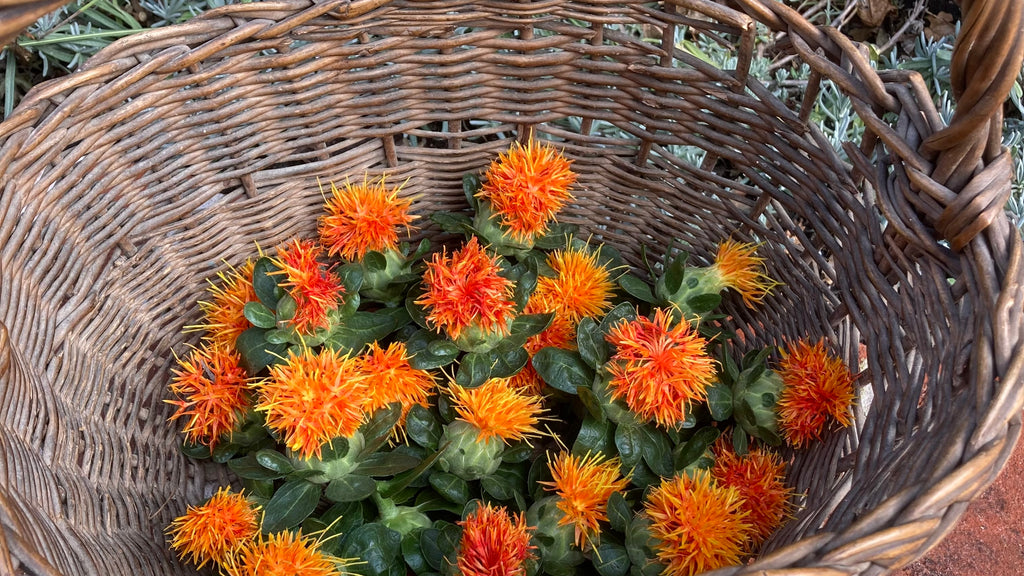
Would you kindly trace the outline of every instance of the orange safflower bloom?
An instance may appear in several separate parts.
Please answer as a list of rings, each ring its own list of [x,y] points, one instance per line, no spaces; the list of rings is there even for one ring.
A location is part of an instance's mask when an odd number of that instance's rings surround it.
[[[509,383],[512,388],[522,390],[533,395],[541,395],[544,388],[544,382],[533,366],[532,357],[541,349],[547,347],[555,347],[570,350],[576,350],[576,323],[567,317],[556,312],[549,326],[539,333],[528,338],[524,346],[529,355],[530,359],[524,367],[509,379]],[[555,305],[546,297],[535,292],[528,301],[524,309],[524,314],[541,314],[555,311]]]
[[[251,281],[255,262],[250,259],[237,269],[232,267],[226,272],[218,272],[219,283],[210,282],[209,292],[212,296],[211,301],[198,301],[204,316],[204,322],[198,327],[206,330],[207,334],[205,338],[215,345],[227,345],[233,349],[238,336],[252,325],[245,317],[243,312],[245,303],[258,300]]]
[[[489,504],[482,504],[458,523],[463,529],[460,541],[456,564],[459,573],[463,576],[526,576],[525,561],[535,557],[533,551],[536,547],[530,544],[530,532],[534,529],[527,525],[524,513],[510,515],[505,507],[493,507]]]
[[[625,490],[629,484],[629,479],[622,477],[620,471],[621,461],[617,458],[607,460],[599,453],[578,457],[566,452],[562,452],[547,464],[554,480],[550,482],[540,482],[546,489],[555,491],[560,498],[557,506],[566,515],[559,521],[560,525],[573,524],[575,528],[575,543],[582,549],[586,543],[591,542],[598,536],[600,529],[599,523],[607,520],[607,503],[613,493]]]
[[[255,538],[259,532],[259,525],[256,506],[240,493],[233,493],[227,488],[222,488],[201,506],[189,506],[185,514],[174,520],[168,528],[172,548],[177,551],[183,560],[190,556],[190,560],[200,568],[209,562],[222,563],[229,552]]]
[[[313,241],[296,239],[278,249],[277,258],[272,261],[286,277],[282,284],[296,303],[296,312],[291,322],[297,332],[309,335],[317,329],[330,327],[328,312],[337,307],[344,293],[344,289],[337,277],[317,261],[322,251]]]
[[[509,323],[514,314],[515,305],[512,299],[513,282],[499,275],[501,269],[497,257],[490,257],[478,242],[475,236],[468,243],[448,256],[446,252],[435,253],[432,261],[427,264],[423,282],[426,292],[417,302],[428,309],[427,320],[440,331],[444,331],[453,340],[472,325],[477,325],[486,332],[507,334]]]
[[[750,542],[751,551],[760,546],[789,516],[791,489],[785,486],[785,465],[779,455],[761,446],[754,447],[742,456],[736,455],[729,435],[723,435],[714,446],[715,463],[710,473],[720,486],[736,488],[742,500],[740,509],[747,512],[747,522],[751,525]]]
[[[344,566],[350,562],[326,554],[318,548],[318,542],[308,536],[304,537],[299,529],[296,533],[285,531],[261,537],[239,548],[229,555],[222,568],[225,576],[342,576],[339,565]]]
[[[411,368],[405,342],[392,342],[385,350],[375,341],[366,353],[358,357],[359,371],[363,373],[368,390],[368,397],[365,411],[369,414],[398,401],[402,406],[402,420],[413,405],[429,406],[427,401],[435,386],[435,380],[429,372]]]
[[[665,480],[648,494],[645,504],[645,513],[651,520],[650,533],[658,541],[653,547],[658,559],[668,567],[661,573],[670,576],[692,576],[699,573],[739,563],[751,528],[746,519],[747,514],[741,507],[741,497],[736,488],[718,486],[706,471],[699,471],[692,477],[685,474]]]
[[[688,322],[681,322],[670,328],[671,316],[665,309],[656,309],[653,321],[643,317],[617,323],[605,338],[618,349],[610,361],[609,370],[612,377],[609,385],[613,399],[623,398],[631,410],[644,420],[653,419],[662,426],[670,427],[685,419],[691,402],[706,400],[707,389],[715,378],[715,363],[705,351],[707,343]]]
[[[585,248],[568,248],[551,252],[547,257],[547,264],[558,274],[553,277],[541,276],[537,279],[536,296],[545,300],[554,306],[552,310],[577,323],[584,317],[598,318],[610,309],[614,285],[609,271],[598,262],[598,253],[589,251]]]
[[[411,231],[411,222],[417,217],[409,214],[412,199],[398,199],[400,187],[388,191],[383,175],[379,180],[355,185],[346,182],[342,191],[331,182],[331,196],[324,205],[327,214],[320,217],[319,228],[320,241],[331,257],[338,255],[349,261],[361,260],[368,251],[383,251],[396,248],[398,243],[398,227],[405,227],[407,234]]]
[[[192,349],[186,360],[178,359],[181,370],[172,370],[173,376],[169,389],[178,399],[165,401],[178,408],[169,420],[185,419],[184,434],[188,443],[205,445],[214,449],[221,437],[232,432],[241,421],[250,401],[248,390],[249,379],[240,364],[240,356],[224,344],[219,345],[207,342],[200,348]]]
[[[290,351],[286,362],[271,367],[269,377],[261,383],[259,399],[255,409],[266,413],[266,426],[281,435],[285,444],[304,458],[321,455],[321,447],[335,437],[349,437],[358,429],[366,415],[364,407],[369,393],[365,377],[359,369],[357,360],[326,347],[317,354],[307,348],[297,355]]]
[[[556,214],[572,197],[569,190],[576,180],[576,174],[571,171],[569,161],[551,146],[531,139],[525,146],[514,143],[507,153],[500,154],[498,159],[492,162],[484,176],[484,181],[477,197],[489,200],[496,216],[513,239],[529,242],[547,231],[548,223],[554,219]]]
[[[479,387],[467,389],[453,383],[449,387],[458,419],[469,423],[479,430],[479,437],[482,442],[495,436],[509,442],[540,435],[540,431],[536,428],[545,410],[542,405],[542,397],[528,394],[510,387],[507,379],[491,379]]]
[[[714,264],[724,285],[740,293],[746,305],[752,308],[764,298],[778,283],[767,276],[764,264],[764,258],[756,256],[756,245],[729,240],[719,245]]]
[[[813,440],[820,440],[823,432],[829,422],[834,420],[841,427],[849,426],[854,420],[850,409],[854,400],[853,375],[840,358],[828,354],[823,339],[812,345],[803,339],[788,345],[788,350],[783,351],[778,372],[783,382],[783,388],[777,403],[780,427],[787,442],[797,448],[805,447]]]

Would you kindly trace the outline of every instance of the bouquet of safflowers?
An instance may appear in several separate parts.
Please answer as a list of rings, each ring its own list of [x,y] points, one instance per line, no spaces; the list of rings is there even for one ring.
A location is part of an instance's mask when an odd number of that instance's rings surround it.
[[[778,447],[801,448],[852,420],[853,376],[823,342],[797,341],[732,357],[742,346],[717,308],[729,291],[753,308],[775,287],[753,245],[723,239],[713,260],[702,267],[669,246],[661,265],[631,271],[613,247],[580,236],[574,227],[556,221],[576,182],[570,161],[549,144],[531,140],[498,156],[482,176],[465,176],[466,213],[434,213],[429,218],[453,239],[436,251],[426,239],[412,247],[415,201],[382,178],[330,187],[315,239],[295,239],[220,274],[201,303],[203,340],[179,359],[170,387],[187,455],[226,463],[239,481],[189,509],[169,527],[170,545],[184,558],[200,567],[211,564],[224,575],[434,574],[475,576],[591,573],[686,576],[741,562],[755,553],[797,506]]]

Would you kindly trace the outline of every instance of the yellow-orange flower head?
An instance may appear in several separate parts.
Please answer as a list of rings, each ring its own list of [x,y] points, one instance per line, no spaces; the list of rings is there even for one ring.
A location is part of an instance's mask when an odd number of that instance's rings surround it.
[[[434,378],[428,371],[411,368],[405,342],[392,342],[385,350],[375,341],[366,353],[358,357],[360,371],[364,374],[369,396],[365,411],[370,414],[395,402],[401,403],[403,419],[413,405],[427,406],[429,397],[435,388]]]
[[[212,282],[208,290],[212,297],[210,301],[200,301],[199,305],[204,315],[204,321],[201,327],[207,331],[206,338],[215,345],[225,345],[234,349],[238,335],[250,327],[251,323],[244,316],[244,307],[246,303],[257,299],[252,283],[254,261],[249,259],[239,269],[231,268],[226,272],[218,272],[219,283]]]
[[[298,354],[290,352],[286,362],[271,367],[269,377],[262,382],[256,410],[266,413],[266,426],[281,435],[288,448],[298,453],[304,458],[321,455],[321,447],[333,438],[351,436],[365,419],[365,404],[369,394],[365,378],[360,370],[356,359],[342,355],[326,347],[317,354],[307,348]]]
[[[653,547],[657,557],[666,567],[662,574],[669,576],[692,576],[699,573],[739,563],[751,528],[746,520],[746,512],[741,509],[741,497],[736,489],[721,487],[704,471],[699,471],[692,477],[683,475],[663,480],[661,484],[650,492],[645,503],[645,514],[651,519],[650,532],[658,543]]]
[[[166,401],[177,408],[170,420],[185,419],[183,431],[188,443],[205,445],[214,449],[222,436],[232,432],[241,421],[250,404],[247,375],[241,366],[239,355],[225,345],[207,342],[201,348],[191,350],[186,360],[177,359],[181,370],[172,370],[173,376],[169,389],[178,399]]]
[[[417,302],[428,310],[427,320],[440,331],[444,331],[453,340],[458,338],[462,332],[473,325],[477,325],[486,332],[506,334],[515,308],[512,298],[513,282],[499,275],[500,267],[497,257],[489,256],[474,236],[469,242],[449,256],[444,252],[435,255],[427,265],[423,282],[426,292]]]
[[[707,343],[688,322],[679,322],[673,328],[671,315],[665,309],[656,309],[653,321],[643,317],[630,321],[623,321],[613,326],[606,339],[617,348],[609,366],[611,377],[609,385],[613,399],[623,398],[628,407],[643,420],[652,419],[664,427],[672,427],[683,421],[692,402],[706,400],[707,389],[715,378],[715,363],[705,351]]]
[[[736,454],[727,436],[722,436],[714,446],[715,463],[711,471],[712,476],[720,486],[735,488],[742,499],[740,509],[748,513],[747,522],[751,525],[750,542],[751,552],[759,547],[779,527],[789,515],[792,490],[785,485],[785,465],[779,455],[761,446],[754,447],[742,456]]]
[[[319,549],[316,541],[308,537],[303,537],[301,530],[296,533],[285,531],[261,537],[238,549],[228,556],[227,560],[222,567],[225,576],[341,576],[338,566],[348,564],[348,560],[342,560],[326,554]]]
[[[464,576],[526,576],[525,561],[535,557],[532,551],[536,548],[530,544],[530,533],[533,529],[527,525],[524,513],[510,515],[505,507],[493,507],[489,504],[482,504],[458,523],[463,528],[456,563],[458,573]]]
[[[344,293],[344,289],[335,275],[318,261],[322,251],[314,242],[307,240],[294,240],[278,249],[277,258],[272,261],[287,278],[281,285],[287,288],[289,295],[296,301],[296,312],[291,322],[296,331],[302,334],[311,334],[317,329],[330,327],[328,312],[337,307]]]
[[[522,390],[530,394],[541,395],[544,389],[544,383],[532,364],[532,357],[541,349],[547,347],[555,347],[570,350],[576,350],[576,323],[566,316],[556,312],[556,305],[546,296],[533,292],[524,309],[524,314],[540,314],[555,312],[552,321],[546,329],[539,333],[528,338],[524,346],[531,358],[524,367],[509,379],[509,383],[512,388]]]
[[[407,235],[411,229],[411,223],[415,217],[409,213],[412,200],[397,198],[401,187],[389,191],[382,176],[380,180],[353,185],[347,181],[341,190],[331,183],[331,196],[324,205],[326,214],[320,218],[319,227],[320,240],[330,256],[339,256],[350,261],[360,261],[368,251],[394,250],[398,243],[398,227],[405,227]]]
[[[506,379],[491,379],[479,387],[467,389],[452,383],[449,387],[458,419],[469,423],[477,429],[480,440],[484,441],[492,437],[498,437],[507,442],[521,440],[541,434],[536,427],[544,411],[542,397],[512,389]]]
[[[827,425],[832,421],[843,427],[849,426],[853,419],[850,409],[854,400],[853,375],[841,360],[828,352],[822,339],[813,345],[802,339],[788,345],[788,349],[783,351],[778,372],[783,382],[783,388],[777,403],[780,427],[787,442],[797,448],[806,447],[811,441],[820,440]]]
[[[172,522],[168,529],[168,533],[171,538],[171,546],[184,561],[187,557],[200,568],[209,562],[221,563],[231,551],[254,539],[259,534],[259,524],[256,506],[240,493],[234,493],[226,488],[222,488],[202,506],[189,506],[185,514]]]
[[[498,159],[492,162],[485,174],[483,183],[477,197],[489,200],[496,216],[509,236],[516,240],[530,242],[546,233],[549,222],[554,220],[557,212],[572,198],[569,188],[576,182],[576,175],[570,168],[571,162],[549,145],[531,139],[526,145],[514,144],[507,153],[500,154]]]
[[[778,283],[767,276],[763,258],[756,256],[756,245],[729,240],[719,245],[714,265],[720,275],[723,284],[739,293],[747,306],[752,308],[764,298]]]
[[[607,521],[607,503],[613,493],[625,491],[629,484],[629,479],[622,477],[620,470],[621,462],[617,457],[606,461],[601,453],[578,457],[566,452],[561,452],[548,465],[554,481],[548,482],[540,482],[546,489],[555,491],[560,498],[556,506],[566,515],[559,521],[560,525],[573,524],[575,528],[575,543],[582,549],[587,544],[595,541],[600,531],[600,522]]]
[[[537,285],[534,295],[549,302],[557,313],[577,323],[584,317],[598,318],[608,311],[611,306],[611,297],[614,291],[614,283],[608,270],[598,262],[598,252],[591,252],[585,247],[552,251],[547,257],[547,263],[556,273],[555,277],[540,276],[537,281]]]

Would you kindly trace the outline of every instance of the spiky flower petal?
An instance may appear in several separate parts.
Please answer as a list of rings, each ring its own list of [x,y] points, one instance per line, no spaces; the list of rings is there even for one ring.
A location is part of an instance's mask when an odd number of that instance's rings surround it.
[[[780,427],[787,442],[797,448],[805,447],[812,441],[821,439],[823,432],[831,421],[842,427],[852,424],[852,413],[850,409],[854,400],[853,376],[841,359],[830,354],[826,348],[824,339],[812,344],[803,339],[789,344],[783,352],[778,372],[783,381],[783,388],[777,403]]]
[[[539,276],[534,295],[551,303],[557,313],[577,323],[584,317],[598,318],[610,309],[614,286],[610,272],[598,261],[599,251],[591,251],[584,247],[554,250],[547,257],[547,264],[557,273],[553,277]]]
[[[248,302],[257,300],[252,281],[254,261],[250,259],[237,269],[232,267],[227,271],[218,272],[219,283],[211,282],[208,291],[212,297],[209,301],[198,301],[204,316],[204,321],[199,327],[207,332],[205,337],[215,345],[223,345],[234,348],[238,335],[250,327],[251,323],[244,316],[244,306]]]
[[[239,548],[229,555],[222,568],[225,576],[342,576],[338,566],[350,565],[351,561],[339,559],[324,553],[318,546],[318,542],[307,536],[303,536],[300,530],[296,532],[285,531],[261,537]]]
[[[540,482],[546,489],[555,491],[560,498],[557,506],[565,515],[560,524],[573,524],[575,528],[575,543],[581,550],[586,545],[595,541],[600,531],[600,522],[607,521],[607,503],[613,493],[625,491],[629,484],[629,479],[622,476],[620,471],[621,461],[617,458],[606,460],[600,452],[579,457],[567,452],[561,452],[548,464],[553,480],[549,482]]]
[[[609,385],[613,399],[623,398],[629,408],[643,420],[652,419],[662,426],[671,427],[684,420],[692,402],[706,400],[707,390],[715,377],[715,363],[705,351],[707,343],[688,322],[679,322],[673,328],[671,314],[663,309],[657,309],[653,320],[642,317],[632,321],[623,321],[613,326],[606,339],[617,348],[609,366],[611,377]]]
[[[290,351],[286,361],[270,368],[269,377],[261,383],[259,398],[256,409],[266,413],[266,427],[280,434],[287,447],[305,458],[321,455],[321,447],[333,438],[351,436],[365,419],[365,404],[369,393],[364,375],[359,369],[357,360],[325,347],[317,354],[308,348],[297,354]]]
[[[434,378],[428,371],[411,368],[405,342],[392,342],[385,350],[375,341],[366,353],[358,357],[359,369],[364,375],[369,395],[365,411],[370,414],[395,402],[402,404],[402,421],[413,405],[427,406],[427,400],[435,388]]]
[[[295,330],[301,334],[312,334],[315,330],[330,327],[328,312],[338,307],[345,290],[336,276],[317,260],[321,255],[321,250],[313,241],[296,239],[278,249],[277,258],[272,261],[286,277],[282,284],[296,303],[296,311],[291,322]]]
[[[756,446],[740,457],[734,450],[729,436],[724,434],[714,446],[715,463],[711,470],[712,477],[722,486],[736,488],[742,500],[740,509],[748,513],[747,522],[751,525],[750,542],[750,551],[756,550],[775,530],[779,528],[790,513],[790,498],[793,491],[785,485],[785,465],[779,455],[763,446]]]
[[[720,244],[716,256],[714,264],[725,286],[737,291],[742,297],[746,305],[752,308],[764,298],[778,283],[767,276],[764,264],[764,258],[756,256],[757,245],[737,242],[730,239]]]
[[[177,359],[181,369],[172,370],[173,376],[169,389],[177,398],[166,402],[177,407],[170,420],[185,419],[183,430],[187,442],[214,448],[222,437],[230,433],[238,426],[250,404],[247,374],[241,366],[239,355],[226,345],[207,342],[199,348],[191,350],[186,359]]]
[[[459,420],[470,423],[477,429],[481,440],[496,436],[507,442],[520,440],[539,435],[540,431],[536,428],[545,410],[542,405],[543,400],[540,396],[532,395],[510,387],[507,379],[491,379],[480,386],[468,389],[452,383],[449,388]]]
[[[482,504],[458,523],[463,528],[456,562],[457,572],[463,576],[525,576],[526,572],[525,562],[534,557],[533,551],[536,547],[530,544],[530,534],[533,529],[527,525],[524,513],[510,515],[505,507],[494,507],[489,504]]]
[[[750,529],[746,519],[747,513],[741,509],[741,498],[737,489],[718,486],[706,471],[699,471],[692,477],[684,474],[667,479],[649,493],[645,505],[645,513],[651,521],[650,532],[657,542],[654,548],[657,558],[667,566],[662,573],[668,576],[692,576],[699,573],[739,563]]]
[[[548,144],[531,139],[525,146],[515,142],[507,153],[502,153],[490,166],[486,172],[482,186],[476,196],[490,201],[492,209],[509,236],[518,241],[532,242],[535,238],[543,235],[556,214],[572,197],[569,190],[576,180],[576,175],[570,168],[570,161]]]
[[[326,213],[319,221],[320,241],[330,256],[339,256],[350,261],[359,261],[370,251],[395,250],[398,242],[398,227],[405,227],[407,235],[411,229],[411,223],[415,217],[409,213],[412,200],[398,198],[399,187],[388,191],[383,175],[379,180],[353,185],[347,181],[341,190],[331,183],[331,197],[327,199],[324,206]]]
[[[182,560],[188,558],[200,568],[209,562],[221,563],[231,551],[250,541],[259,534],[257,507],[240,493],[231,492],[229,488],[222,488],[201,506],[189,506],[185,514],[174,520],[168,528],[172,548],[177,551]]]
[[[440,331],[444,331],[453,340],[459,338],[462,332],[475,325],[490,333],[507,334],[515,306],[512,300],[513,282],[499,275],[501,269],[497,257],[489,256],[474,236],[469,242],[449,255],[444,251],[435,255],[427,265],[423,283],[427,292],[416,302],[426,307],[428,313],[427,320]]]

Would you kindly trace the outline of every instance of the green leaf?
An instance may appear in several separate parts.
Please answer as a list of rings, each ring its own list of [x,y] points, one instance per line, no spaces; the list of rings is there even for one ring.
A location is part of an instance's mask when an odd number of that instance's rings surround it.
[[[412,455],[400,452],[377,452],[366,457],[355,470],[356,473],[374,477],[392,476],[413,469],[420,463],[420,459]]]
[[[381,252],[371,250],[366,252],[362,260],[363,264],[368,271],[374,272],[386,270],[387,265],[387,261],[385,257]]]
[[[287,482],[281,486],[263,509],[263,518],[261,526],[263,533],[270,534],[298,526],[313,512],[319,502],[321,494],[321,487],[308,481],[301,480]]]
[[[579,456],[589,453],[601,453],[609,457],[616,455],[614,436],[616,427],[608,420],[597,420],[589,417],[582,420],[580,429],[572,448],[572,453]]]
[[[229,460],[227,464],[230,469],[240,478],[252,480],[270,480],[282,478],[286,473],[273,470],[260,464],[255,454],[248,454],[245,456]]]
[[[640,427],[620,425],[616,428],[615,435],[615,445],[617,449],[624,467],[631,468],[637,465],[641,460],[643,453],[643,447],[644,435]]]
[[[481,182],[478,176],[472,173],[468,173],[463,176],[463,188],[464,194],[471,209],[475,212],[479,210],[478,200],[475,194],[481,189]]]
[[[419,445],[432,450],[436,450],[442,433],[442,429],[439,421],[432,411],[417,404],[411,407],[406,417],[405,430],[409,438]]]
[[[233,442],[219,443],[213,451],[212,450],[211,459],[215,462],[221,464],[226,463],[235,456],[241,446]]]
[[[736,427],[733,429],[732,442],[734,450],[738,456],[745,456],[749,447],[749,439],[747,433],[740,427]]]
[[[578,226],[573,224],[553,222],[549,224],[548,229],[544,236],[535,240],[534,247],[546,250],[554,250],[566,247],[568,239],[573,236],[578,232]]]
[[[579,387],[588,387],[592,384],[595,374],[593,369],[585,363],[578,353],[553,347],[546,347],[536,352],[532,360],[533,367],[547,384],[558,390],[575,395]]]
[[[435,570],[441,570],[455,565],[457,551],[462,530],[457,526],[447,522],[437,521],[434,528],[426,529],[420,533],[420,545],[428,565]]]
[[[618,283],[626,293],[641,301],[652,304],[656,302],[656,298],[650,285],[639,278],[630,274],[624,274],[618,279]]]
[[[469,486],[467,482],[461,478],[453,474],[435,471],[430,475],[429,480],[430,484],[440,495],[453,503],[463,505],[468,502],[471,496]]]
[[[279,299],[276,308],[276,316],[279,321],[289,321],[293,319],[298,307],[295,299],[290,294],[284,294]]]
[[[640,430],[642,437],[641,451],[644,460],[653,472],[663,477],[670,477],[673,473],[673,462],[672,445],[665,433],[659,430],[652,425],[644,425]]]
[[[529,353],[521,346],[507,347],[503,344],[486,354],[492,360],[489,378],[507,378],[512,376],[519,372],[526,364],[530,359]]]
[[[707,426],[696,431],[690,439],[678,449],[675,458],[675,468],[677,471],[682,470],[700,458],[714,443],[720,435],[719,429],[709,426]]]
[[[236,348],[241,357],[242,365],[250,376],[254,376],[267,367],[279,363],[284,355],[288,344],[272,344],[266,341],[266,330],[258,327],[251,327],[240,334],[236,340]]]
[[[481,479],[481,489],[494,498],[498,500],[505,501],[512,500],[517,492],[521,492],[525,487],[525,478],[521,471],[516,468],[509,468],[503,467],[491,475]]]
[[[260,465],[269,470],[282,474],[288,474],[294,471],[294,467],[290,459],[274,449],[263,449],[255,453],[255,458]]]
[[[713,311],[720,305],[722,298],[720,294],[711,293],[707,293],[694,296],[686,300],[686,305],[694,314],[703,315]]]
[[[586,409],[590,417],[603,422],[607,417],[602,406],[600,399],[590,386],[577,388],[577,394],[581,402]]]
[[[264,335],[267,342],[272,345],[284,345],[286,346],[291,343],[291,330],[275,329],[271,329],[266,331],[265,335]]]
[[[723,383],[730,387],[735,384],[739,376],[739,371],[734,360],[727,350],[725,350],[722,355],[722,365],[724,370],[722,374],[721,373]]]
[[[727,420],[732,416],[733,408],[733,394],[731,389],[726,385],[720,382],[716,382],[707,388],[707,404],[713,419],[720,422]]]
[[[632,509],[626,501],[624,495],[620,492],[613,492],[610,496],[607,503],[607,514],[609,523],[613,530],[624,533],[633,515]]]
[[[515,281],[515,285],[513,295],[513,300],[516,306],[516,310],[520,311],[524,309],[537,284],[537,271],[529,269],[523,272]],[[515,327],[514,322],[512,329],[514,334]]]
[[[345,536],[341,549],[341,556],[345,558],[358,558],[360,562],[347,566],[346,569],[365,576],[404,576],[406,572],[405,563],[401,553],[402,537],[398,532],[390,529],[382,524],[374,522],[361,525]]]
[[[405,304],[406,309],[413,321],[422,328],[430,330],[431,328],[427,320],[428,312],[425,307],[415,302],[422,294],[421,284],[415,284],[410,288],[409,293],[406,299]]]
[[[389,438],[395,426],[401,418],[402,408],[399,402],[395,402],[375,411],[368,422],[364,423],[360,428],[365,439],[365,444],[360,454],[360,459],[364,459],[371,454],[375,453]]]
[[[510,334],[505,341],[512,341],[518,346],[524,345],[528,338],[544,331],[551,323],[554,317],[554,313],[546,313],[542,314],[523,314],[516,317],[513,321],[510,327]]]
[[[430,469],[444,451],[444,446],[442,449],[424,458],[417,467],[407,472],[401,474],[389,481],[380,481],[381,487],[379,492],[383,498],[393,498],[400,492],[406,489],[424,473]]]
[[[413,333],[407,341],[407,350],[410,366],[419,370],[429,370],[439,368],[447,365],[454,361],[460,353],[458,347],[451,341],[429,330],[422,329]]]
[[[508,463],[520,463],[525,461],[533,455],[534,449],[531,445],[524,441],[522,441],[517,444],[513,444],[506,447],[502,454],[502,461]]]
[[[260,302],[247,302],[243,308],[243,316],[253,325],[260,328],[269,329],[276,327],[276,318],[273,312]]]
[[[201,444],[193,444],[185,443],[181,445],[181,452],[187,457],[195,459],[207,459],[211,457],[211,452],[208,446]]]
[[[357,502],[369,497],[376,491],[376,481],[369,476],[353,473],[331,481],[324,492],[326,498],[334,502]]]
[[[771,348],[766,347],[759,349],[754,349],[747,352],[742,359],[742,365],[746,368],[757,366],[763,366],[767,358],[771,351]]]
[[[628,302],[623,302],[613,308],[606,315],[600,324],[601,332],[606,335],[615,325],[624,320],[627,321],[634,321],[637,317],[637,312],[635,306]]]
[[[280,270],[268,257],[261,257],[255,262],[253,272],[252,282],[254,291],[259,301],[270,309],[275,309],[279,298],[284,294],[284,290],[278,286],[277,280]]]
[[[580,356],[591,368],[597,370],[607,362],[609,354],[608,346],[600,327],[593,318],[585,317],[579,323],[577,330],[577,345]]]
[[[406,535],[402,540],[401,547],[402,556],[406,564],[413,574],[421,574],[430,570],[423,553],[420,544],[420,534],[421,530],[414,530]]]
[[[462,235],[469,235],[473,233],[472,220],[468,215],[445,212],[436,212],[430,215],[430,219],[448,233]]]
[[[490,375],[491,371],[490,359],[487,354],[477,353],[466,353],[459,363],[459,367],[455,379],[457,384],[465,388],[474,388],[479,386],[486,382]]]
[[[357,263],[348,263],[336,269],[334,273],[344,288],[347,295],[353,296],[357,294],[361,288],[364,280],[364,274],[363,267]]]
[[[682,286],[687,261],[689,256],[687,252],[682,251],[675,256],[667,267],[663,279],[667,294],[665,296],[675,294]]]
[[[611,534],[603,534],[593,556],[594,566],[600,576],[625,576],[629,571],[631,565],[626,547]]]
[[[656,560],[653,549],[659,543],[650,533],[651,520],[645,515],[635,515],[626,531],[626,540],[625,545],[631,563],[634,567],[635,576],[659,576],[664,565]],[[635,568],[640,568],[639,573]]]
[[[266,505],[274,493],[274,480],[255,480],[243,479],[242,483],[244,491],[248,497],[254,499],[261,507]]]
[[[346,318],[344,322],[334,327],[326,341],[325,344],[336,350],[355,353],[371,343],[383,339],[399,327],[396,322],[396,318],[389,313],[358,311]]]

